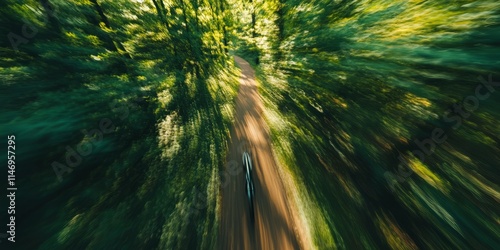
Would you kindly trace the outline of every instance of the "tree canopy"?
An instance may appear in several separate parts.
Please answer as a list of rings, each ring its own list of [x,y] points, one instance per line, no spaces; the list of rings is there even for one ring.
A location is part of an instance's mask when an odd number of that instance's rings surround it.
[[[239,75],[231,56],[240,54],[255,67],[276,157],[284,170],[292,176],[294,204],[307,228],[305,248],[387,249],[450,248],[495,249],[500,245],[498,223],[500,143],[499,109],[500,3],[494,0],[474,1],[376,1],[220,0],[2,0],[0,4],[0,100],[0,130],[3,136],[16,135],[17,230],[20,248],[106,248],[215,249],[218,241],[220,171],[224,169]],[[1,199],[1,208],[8,207],[8,200]],[[0,214],[1,221],[7,221],[9,214]],[[5,171],[0,178],[8,180]]]

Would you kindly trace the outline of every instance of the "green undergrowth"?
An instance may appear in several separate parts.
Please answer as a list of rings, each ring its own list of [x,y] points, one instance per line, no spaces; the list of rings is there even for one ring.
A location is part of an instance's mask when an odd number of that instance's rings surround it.
[[[335,248],[335,242],[331,230],[328,226],[328,217],[325,217],[324,208],[319,204],[315,193],[309,192],[306,180],[300,171],[301,165],[297,162],[299,158],[306,159],[311,156],[305,152],[294,152],[292,146],[299,140],[303,142],[309,142],[310,138],[298,127],[293,124],[300,124],[299,120],[292,116],[288,116],[282,113],[276,103],[276,98],[282,98],[281,93],[282,89],[286,83],[279,77],[279,73],[271,72],[269,68],[256,67],[256,74],[259,84],[259,91],[263,97],[265,108],[264,112],[266,121],[270,128],[273,149],[279,162],[280,166],[290,176],[291,182],[287,183],[292,186],[292,190],[288,190],[288,194],[292,196],[292,200],[299,216],[300,221],[298,227],[303,227],[300,231],[307,240],[304,243],[307,248],[319,249],[328,248]]]
[[[233,121],[234,99],[237,92],[238,69],[230,63],[224,67],[214,69],[202,79],[196,77],[194,73],[181,71],[161,74],[146,70],[134,79],[125,74],[113,76],[95,76],[77,87],[71,87],[64,91],[46,91],[38,94],[36,101],[25,104],[21,109],[3,113],[2,118],[11,121],[2,126],[17,136],[18,153],[24,156],[18,161],[20,178],[18,185],[32,192],[19,192],[19,213],[26,219],[20,222],[19,232],[32,234],[31,241],[22,243],[23,246],[39,246],[43,249],[74,246],[87,247],[113,247],[119,240],[131,248],[148,246],[166,249],[190,247],[213,248],[217,238],[218,217],[217,208],[219,180],[218,171],[224,164],[230,125]],[[103,120],[111,122],[112,129],[107,133],[95,134]],[[80,148],[88,151],[88,155],[75,156],[81,159],[76,161],[71,154]],[[42,206],[46,208],[42,214],[32,214],[30,207]],[[34,115],[22,117],[31,110],[37,110]],[[137,235],[125,239],[124,235]],[[29,175],[36,170],[37,175]],[[41,224],[47,221],[51,224]]]

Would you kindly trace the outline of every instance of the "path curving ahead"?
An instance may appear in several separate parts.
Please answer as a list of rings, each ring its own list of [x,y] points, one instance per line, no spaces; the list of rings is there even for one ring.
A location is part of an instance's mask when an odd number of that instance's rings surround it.
[[[221,175],[221,190],[222,196],[221,219],[219,230],[219,249],[299,249],[299,245],[294,228],[296,224],[290,211],[283,183],[280,177],[272,152],[269,133],[262,116],[263,104],[258,94],[254,72],[249,63],[239,57],[235,57],[236,62],[242,71],[239,90],[236,102],[235,122],[231,131],[231,138],[225,174]],[[242,154],[244,150],[250,151],[252,156],[255,192],[254,206],[255,218],[253,225],[250,218],[248,199],[246,198],[244,172],[242,166]]]

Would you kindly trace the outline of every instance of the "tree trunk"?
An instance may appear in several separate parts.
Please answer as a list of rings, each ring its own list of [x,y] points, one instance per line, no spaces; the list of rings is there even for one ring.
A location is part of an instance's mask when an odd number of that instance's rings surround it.
[[[60,33],[61,31],[61,27],[59,21],[55,18],[54,11],[55,11],[49,0],[40,0],[40,4],[41,4],[45,12],[46,17],[52,31],[53,31],[56,33]]]
[[[98,12],[100,19],[100,21],[104,23],[106,28],[111,29],[111,26],[109,21],[102,8],[98,3],[97,0],[90,0],[90,1],[94,6],[95,10]],[[109,36],[114,47],[115,47],[116,51],[120,53],[120,51],[122,51],[121,54],[126,57],[126,58],[131,59],[131,57],[130,55],[124,47],[122,43],[115,41]]]
[[[220,6],[220,10],[222,17],[222,24],[223,36],[224,52],[227,53],[228,53],[228,42],[226,26],[226,22],[225,17],[226,17],[225,12],[225,8],[224,3],[226,2],[222,0],[220,1],[219,2]]]
[[[192,34],[189,21],[188,22],[187,11],[186,6],[184,0],[180,0],[182,10],[183,14],[183,20],[184,18],[186,36],[188,45],[190,49],[191,58],[197,60],[194,58],[198,57],[195,55],[196,53],[194,50],[194,46],[192,38]]]
[[[253,0],[250,0],[251,5],[252,9],[251,17],[252,29],[252,37],[255,38],[256,36],[256,15],[255,11],[256,7]]]
[[[158,16],[161,22],[165,24],[166,24],[165,18],[166,16],[163,9],[161,9],[161,8],[157,1],[156,0],[152,0],[153,3],[157,11]]]
[[[284,6],[285,8],[286,0],[279,0],[277,14],[278,17],[277,20],[278,33],[280,42],[284,39],[284,35],[285,29],[284,24],[285,18],[284,20],[285,11]]]

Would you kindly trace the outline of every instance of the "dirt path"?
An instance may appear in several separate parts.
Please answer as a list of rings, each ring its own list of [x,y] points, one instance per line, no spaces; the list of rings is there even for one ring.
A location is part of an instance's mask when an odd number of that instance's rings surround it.
[[[219,249],[299,249],[299,244],[295,234],[293,217],[290,212],[285,190],[273,157],[268,130],[262,115],[263,104],[257,92],[254,72],[249,63],[239,57],[235,57],[236,62],[242,71],[236,105],[235,123],[231,131],[231,139],[225,174],[221,176],[222,188],[222,195],[221,222],[219,230]],[[255,220],[253,224],[250,219],[249,206],[245,193],[245,181],[242,166],[242,153],[244,149],[251,152],[254,170],[255,202]]]

